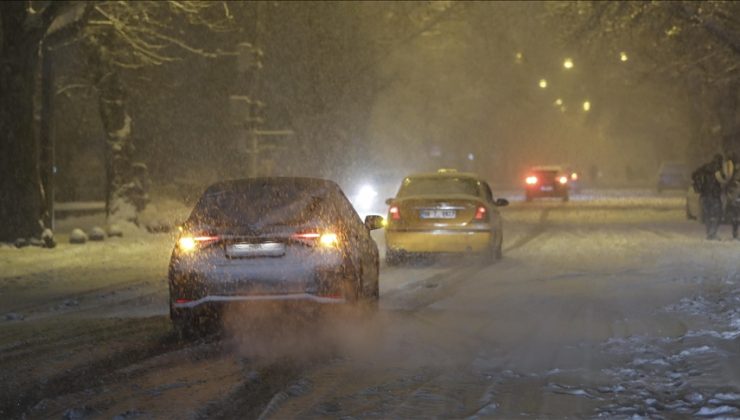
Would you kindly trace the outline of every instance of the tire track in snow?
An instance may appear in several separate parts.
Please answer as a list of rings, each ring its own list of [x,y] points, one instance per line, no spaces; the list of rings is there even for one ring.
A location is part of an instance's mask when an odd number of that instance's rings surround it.
[[[547,229],[548,224],[547,221],[549,214],[554,207],[545,207],[542,211],[536,225],[527,233],[517,239],[510,245],[504,248],[504,251],[509,252],[523,247],[544,233]]]

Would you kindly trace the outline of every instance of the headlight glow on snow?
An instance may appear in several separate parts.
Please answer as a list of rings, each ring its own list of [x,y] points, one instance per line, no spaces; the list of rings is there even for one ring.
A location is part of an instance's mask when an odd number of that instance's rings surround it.
[[[372,206],[375,199],[378,195],[377,191],[373,187],[369,185],[365,185],[361,187],[356,196],[356,204],[358,208],[364,210],[368,209]]]

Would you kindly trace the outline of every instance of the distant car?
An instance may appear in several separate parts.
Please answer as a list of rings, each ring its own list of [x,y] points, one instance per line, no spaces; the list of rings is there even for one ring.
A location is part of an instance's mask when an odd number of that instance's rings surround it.
[[[483,180],[474,174],[457,172],[453,170],[441,170],[436,173],[425,173],[410,175],[404,179],[395,197],[387,201],[389,206],[385,236],[386,240],[386,264],[391,265],[399,264],[411,255],[422,254],[456,253],[461,254],[473,253],[483,255],[486,260],[493,261],[502,257],[503,226],[501,217],[497,208],[508,205],[508,201],[504,199],[494,199],[490,186]]]
[[[660,166],[657,177],[657,190],[659,193],[665,190],[673,189],[684,190],[690,185],[690,172],[688,167],[686,164],[678,162],[666,162]]]
[[[577,194],[581,192],[582,188],[582,180],[581,173],[571,167],[567,167],[564,169],[564,173],[568,178],[568,182],[569,188],[571,193],[575,193]]]
[[[569,187],[571,173],[559,166],[535,166],[528,171],[525,180],[525,200],[529,202],[536,198],[549,197],[561,198],[564,202],[569,200],[570,185]]]
[[[377,246],[370,236],[370,230],[383,227],[383,216],[368,216],[363,223],[337,184],[323,179],[266,177],[230,181],[214,184],[203,193],[183,228],[172,253],[169,269],[170,316],[176,330],[182,333],[194,331],[201,315],[219,311],[224,305],[242,302],[286,301],[325,304],[358,303],[363,302],[376,305],[379,297],[378,270],[379,259]]]

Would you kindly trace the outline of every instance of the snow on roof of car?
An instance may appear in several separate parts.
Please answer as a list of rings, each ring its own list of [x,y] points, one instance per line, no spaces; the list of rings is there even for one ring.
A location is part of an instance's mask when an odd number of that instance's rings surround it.
[[[482,179],[478,175],[474,173],[464,172],[456,172],[447,171],[443,172],[416,173],[405,176],[405,178],[458,178],[464,177],[465,178]]]
[[[213,184],[208,187],[206,192],[210,193],[238,189],[253,185],[257,185],[261,184],[268,185],[294,185],[306,187],[327,187],[327,186],[339,188],[337,184],[333,181],[319,178],[303,177],[256,177],[254,178],[247,178],[222,181]]]

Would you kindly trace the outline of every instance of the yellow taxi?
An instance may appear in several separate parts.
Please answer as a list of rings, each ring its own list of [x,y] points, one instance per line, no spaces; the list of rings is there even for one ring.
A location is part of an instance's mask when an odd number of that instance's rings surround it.
[[[502,198],[494,199],[490,186],[482,179],[473,173],[463,173],[448,169],[442,169],[435,173],[423,173],[411,175],[404,179],[395,197],[387,200],[389,207],[386,223],[386,264],[397,265],[410,256],[416,254],[468,253],[481,255],[491,261],[501,258],[503,237],[502,220],[498,208],[508,205],[508,201]]]

